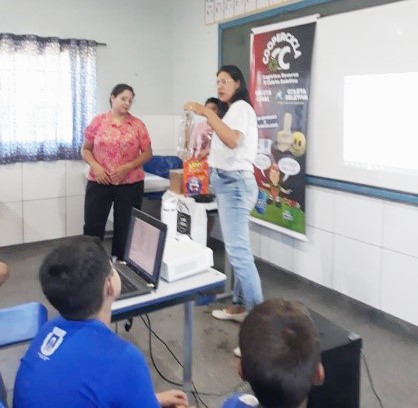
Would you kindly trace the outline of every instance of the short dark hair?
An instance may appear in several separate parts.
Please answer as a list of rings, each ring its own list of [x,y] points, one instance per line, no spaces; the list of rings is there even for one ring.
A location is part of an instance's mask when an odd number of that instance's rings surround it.
[[[241,71],[237,66],[233,65],[224,65],[218,70],[217,75],[222,72],[228,73],[235,82],[240,82],[240,86],[232,97],[230,103],[237,102],[235,101],[243,100],[252,106],[251,100],[250,98],[245,79]]]
[[[100,310],[103,302],[103,291],[105,280],[111,273],[110,260],[99,239],[95,237],[82,237],[76,241],[58,246],[47,255],[40,268],[39,278],[43,292],[49,301],[64,318],[71,320],[83,320],[92,316]]]
[[[116,97],[120,94],[126,90],[130,91],[133,95],[135,98],[135,94],[133,88],[129,85],[125,84],[121,83],[123,84],[117,84],[113,89],[111,92],[111,96]],[[111,97],[109,100],[110,106],[111,104]]]
[[[205,102],[205,106],[210,103],[211,103],[217,106],[218,112],[218,116],[222,119],[223,117],[226,113],[228,109],[228,104],[215,97],[209,97]]]
[[[280,299],[266,301],[254,307],[242,324],[239,336],[239,342],[242,356],[241,363],[243,379],[249,382],[261,405],[266,408],[280,407],[285,408],[296,408],[307,398],[313,383],[314,375],[320,361],[320,347],[318,333],[307,309],[299,302]]]

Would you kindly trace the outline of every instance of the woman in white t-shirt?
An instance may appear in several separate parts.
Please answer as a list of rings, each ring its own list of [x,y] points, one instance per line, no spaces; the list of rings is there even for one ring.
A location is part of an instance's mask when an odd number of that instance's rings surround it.
[[[212,314],[215,318],[223,320],[233,320],[241,322],[249,311],[257,304],[262,302],[263,298],[260,280],[251,250],[249,232],[249,215],[256,202],[258,190],[253,171],[253,163],[257,154],[258,136],[256,114],[252,108],[246,83],[242,73],[235,65],[225,65],[218,70],[217,78],[218,99],[228,104],[229,108],[222,120],[214,112],[202,105],[195,102],[188,102],[183,107],[207,118],[207,122],[214,132],[213,132],[208,162],[211,169],[211,184],[217,199],[218,211],[226,250],[230,262],[233,267],[235,279],[233,298],[233,304],[222,310],[214,310]]]

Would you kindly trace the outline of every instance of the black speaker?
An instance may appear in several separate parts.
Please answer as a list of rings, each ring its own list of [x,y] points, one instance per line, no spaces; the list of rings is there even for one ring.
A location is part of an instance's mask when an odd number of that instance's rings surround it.
[[[356,334],[340,327],[326,318],[311,310],[310,309],[311,316],[315,323],[320,335],[321,353],[322,361],[325,371],[325,380],[324,384],[313,388],[308,401],[308,408],[360,408],[360,356],[362,345],[362,339]]]

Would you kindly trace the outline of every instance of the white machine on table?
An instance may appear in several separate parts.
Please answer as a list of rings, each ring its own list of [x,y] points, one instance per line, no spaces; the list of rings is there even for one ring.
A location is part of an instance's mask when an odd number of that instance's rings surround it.
[[[191,240],[188,236],[183,235],[179,235],[176,238],[168,237],[166,241],[160,275],[166,281],[170,282],[194,275],[207,270],[214,265],[213,255],[213,251],[209,248]]]

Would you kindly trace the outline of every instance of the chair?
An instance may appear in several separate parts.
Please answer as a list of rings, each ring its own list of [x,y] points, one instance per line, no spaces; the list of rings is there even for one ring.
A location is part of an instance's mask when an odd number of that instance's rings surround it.
[[[1,309],[0,310],[0,349],[19,344],[33,339],[36,335],[41,327],[48,319],[48,313],[45,306],[38,302],[30,302]],[[3,381],[0,374],[0,408],[7,407],[7,396]]]
[[[169,179],[170,170],[182,168],[183,164],[182,160],[176,156],[169,156],[155,155],[146,163],[143,166],[144,171],[164,178]],[[160,200],[164,192],[165,191],[159,192],[149,192],[144,194],[144,197],[150,200]]]
[[[169,173],[171,169],[177,169],[182,168],[183,164],[182,160],[176,156],[170,156],[154,155],[149,162],[144,163],[143,167],[144,171],[163,177],[167,179],[169,178]]]

